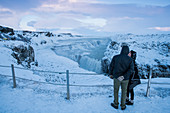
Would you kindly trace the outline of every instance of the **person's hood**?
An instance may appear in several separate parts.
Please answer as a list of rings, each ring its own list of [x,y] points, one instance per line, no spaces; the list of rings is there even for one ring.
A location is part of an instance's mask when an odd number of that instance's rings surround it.
[[[121,52],[121,54],[125,54],[128,55],[129,51],[129,47],[127,46],[123,46]]]
[[[130,51],[131,53],[131,58],[134,60],[136,60],[136,52],[132,50]]]

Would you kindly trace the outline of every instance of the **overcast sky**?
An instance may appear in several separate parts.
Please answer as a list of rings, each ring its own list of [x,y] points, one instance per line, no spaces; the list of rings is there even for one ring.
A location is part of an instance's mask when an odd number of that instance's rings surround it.
[[[70,32],[74,34],[93,34],[93,35],[97,34],[101,34],[124,33],[142,34],[161,33],[170,33],[170,0],[0,0],[0,25],[14,28],[20,30],[34,30],[32,31],[49,30],[55,32]]]

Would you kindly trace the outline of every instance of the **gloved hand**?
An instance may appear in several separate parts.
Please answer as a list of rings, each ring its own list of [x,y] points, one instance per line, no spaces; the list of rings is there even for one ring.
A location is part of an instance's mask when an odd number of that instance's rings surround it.
[[[120,82],[121,81],[124,79],[124,76],[121,76],[117,78]]]

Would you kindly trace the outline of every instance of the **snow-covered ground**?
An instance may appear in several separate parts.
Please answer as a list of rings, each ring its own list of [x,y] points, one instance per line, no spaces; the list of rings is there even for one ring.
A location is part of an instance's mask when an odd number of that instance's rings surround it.
[[[75,90],[75,87],[71,87],[71,98],[70,101],[69,101],[65,99],[66,95],[65,93],[61,94],[61,90],[66,90],[64,86],[63,88],[57,86],[45,85],[35,84],[24,81],[23,85],[18,86],[16,89],[12,89],[10,84],[8,83],[11,83],[8,79],[1,77],[0,94],[0,100],[1,98],[0,107],[1,113],[48,113],[46,112],[55,113],[114,113],[168,113],[170,112],[169,108],[170,104],[170,96],[165,94],[170,93],[170,91],[169,86],[163,86],[165,85],[157,86],[153,86],[152,84],[151,92],[151,96],[150,98],[144,97],[146,85],[141,85],[135,88],[135,104],[132,106],[128,106],[126,110],[125,111],[117,110],[113,109],[109,104],[113,101],[113,97],[108,97],[113,95],[112,94],[112,87],[105,88],[84,88],[86,89],[80,88],[76,88],[76,91],[80,90],[84,91],[74,94],[73,96],[72,91],[73,90]],[[161,95],[164,94],[166,95]]]
[[[56,49],[72,50],[69,54],[77,52],[78,48],[82,50],[85,48],[84,52],[79,54],[87,54],[87,56],[94,57],[92,51],[93,49],[96,50],[96,44],[106,46],[108,38],[104,44],[104,39],[87,39],[83,44],[82,37],[73,37],[71,40],[70,37],[62,37],[58,38],[50,37],[40,36],[31,40],[32,41],[31,46],[33,46],[38,63],[38,67],[34,66],[33,65],[31,69],[47,71],[64,72],[68,69],[70,73],[91,73],[91,75],[75,74],[70,74],[70,85],[85,85],[83,86],[70,86],[70,100],[66,100],[67,95],[66,86],[60,84],[66,84],[66,75],[54,73],[40,72],[30,70],[26,70],[15,68],[15,73],[16,77],[17,88],[12,88],[13,86],[12,78],[5,75],[12,75],[10,67],[0,67],[0,113],[48,113],[46,112],[55,113],[114,113],[130,113],[170,113],[169,107],[170,105],[170,78],[155,78],[150,81],[157,84],[151,84],[150,98],[145,97],[147,85],[147,80],[142,80],[142,84],[138,85],[135,89],[135,104],[132,106],[127,106],[127,109],[124,111],[120,110],[116,110],[110,106],[110,103],[113,102],[113,80],[108,77],[101,74],[96,76],[94,72],[85,70],[86,69],[81,68],[80,63],[75,61],[70,57],[65,56],[62,50],[58,51]],[[17,65],[16,60],[11,56],[12,50],[7,47],[23,44],[25,45],[26,43],[19,41],[0,41],[0,65],[9,66],[12,64],[16,67],[24,68],[20,65]],[[39,44],[43,40],[47,41],[47,44]],[[18,79],[18,77],[28,79],[33,81]],[[85,47],[87,43],[90,43],[87,47]],[[163,82],[165,84],[158,84]],[[98,48],[102,47],[97,45]],[[90,40],[89,42],[85,42],[88,40]],[[76,45],[77,42],[80,45]],[[101,57],[101,55],[96,57]],[[90,49],[89,45],[91,45]]]

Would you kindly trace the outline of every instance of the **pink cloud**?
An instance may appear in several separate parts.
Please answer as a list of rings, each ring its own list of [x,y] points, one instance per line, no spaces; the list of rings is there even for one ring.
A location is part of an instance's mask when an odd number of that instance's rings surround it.
[[[147,29],[153,29],[161,31],[170,31],[170,27],[152,27]]]

